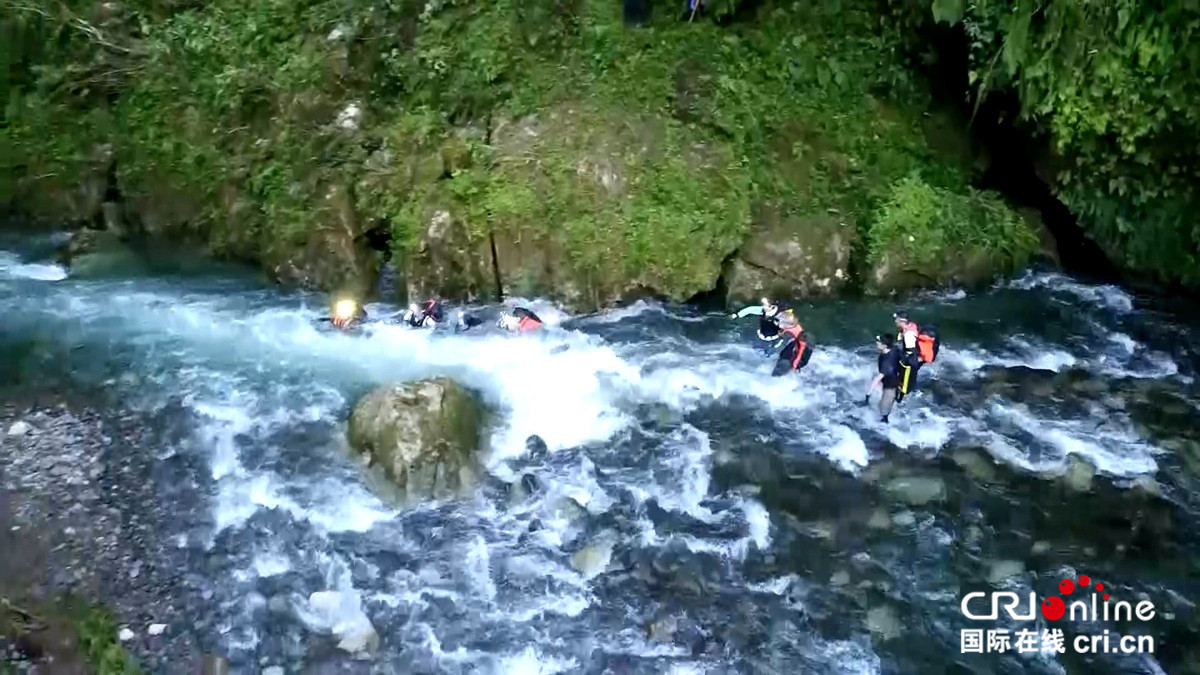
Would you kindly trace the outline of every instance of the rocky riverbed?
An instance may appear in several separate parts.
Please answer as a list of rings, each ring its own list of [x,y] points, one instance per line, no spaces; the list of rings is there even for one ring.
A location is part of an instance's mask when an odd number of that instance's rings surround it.
[[[164,548],[162,524],[155,514],[155,504],[163,498],[149,479],[156,453],[143,450],[153,445],[146,429],[133,415],[110,410],[100,411],[66,397],[25,397],[23,401],[7,401],[0,409],[0,545],[0,593],[14,605],[36,616],[38,625],[21,637],[7,636],[6,657],[21,672],[79,672],[77,638],[70,623],[29,608],[53,608],[63,597],[74,596],[111,608],[117,623],[115,638],[145,670],[156,671],[169,662],[174,672],[194,672],[205,660],[192,628],[202,618],[179,607],[176,587],[183,570],[157,564],[155,552]]]

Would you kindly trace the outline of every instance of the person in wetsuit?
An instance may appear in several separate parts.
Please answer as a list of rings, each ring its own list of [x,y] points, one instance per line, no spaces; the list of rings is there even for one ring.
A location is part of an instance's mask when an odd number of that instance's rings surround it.
[[[475,316],[460,310],[457,314],[457,319],[455,325],[454,332],[459,333],[464,332],[482,324],[482,320]]]
[[[444,315],[442,304],[438,299],[434,298],[428,300],[420,306],[415,303],[411,304],[403,316],[402,321],[411,327],[418,328],[433,328],[442,322]]]
[[[800,324],[792,319],[790,313],[781,324],[782,338],[785,342],[771,375],[778,377],[790,372],[797,372],[807,365],[813,351],[807,336]]]
[[[878,373],[868,386],[863,405],[869,404],[871,395],[876,388],[881,388],[881,394],[879,402],[879,410],[884,423],[889,422],[889,415],[893,406],[897,399],[897,390],[901,382],[903,357],[902,349],[896,342],[895,338],[888,334],[876,336],[876,345],[878,353]]]
[[[764,351],[768,353],[776,346],[775,342],[783,336],[780,321],[783,317],[780,305],[768,298],[763,297],[759,305],[752,305],[730,315],[731,320],[735,320],[752,315],[759,315],[758,338],[767,343],[764,347]]]
[[[348,330],[357,325],[367,320],[367,314],[364,309],[353,300],[346,299],[336,302],[331,316],[327,320],[342,331]]]
[[[526,332],[536,330],[542,327],[543,323],[541,319],[532,311],[523,307],[517,307],[510,312],[504,312],[499,319],[498,325],[502,328],[509,331]]]
[[[893,315],[897,328],[896,340],[902,353],[902,365],[901,380],[897,392],[897,402],[901,402],[906,395],[917,390],[917,375],[922,366],[935,360],[940,347],[940,340],[934,327],[928,325],[924,331],[914,322],[908,319],[907,312],[897,311]]]

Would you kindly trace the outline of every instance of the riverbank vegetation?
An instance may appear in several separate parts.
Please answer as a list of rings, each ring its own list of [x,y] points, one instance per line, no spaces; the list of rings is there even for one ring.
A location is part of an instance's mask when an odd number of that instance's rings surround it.
[[[854,246],[849,283],[869,286],[885,249],[916,248],[909,270],[936,282],[976,281],[1023,266],[1037,250],[1037,233],[996,195],[972,189],[977,167],[967,138],[934,104],[910,57],[918,52],[911,39],[939,20],[971,37],[971,95],[1015,87],[1030,120],[1053,138],[1062,169],[1056,175],[1056,192],[1125,267],[1188,283],[1197,234],[1182,219],[1196,176],[1186,141],[1193,84],[1174,81],[1195,46],[1177,42],[1191,27],[1178,7],[1179,31],[1165,35],[1167,17],[1143,16],[1135,8],[1075,11],[1060,3],[1004,9],[997,3],[843,0],[831,3],[723,2],[692,18],[673,3],[648,4],[645,16],[631,17],[610,0],[389,1],[323,0],[64,2],[49,10],[24,0],[5,0],[5,60],[13,79],[7,95],[6,155],[14,160],[0,187],[9,205],[50,217],[104,224],[104,201],[121,203],[106,216],[133,231],[203,240],[216,254],[257,262],[278,277],[334,286],[377,272],[381,247],[399,264],[409,287],[480,297],[502,292],[544,292],[594,306],[646,290],[682,300],[717,286],[724,265],[765,229],[755,218],[766,207],[794,229],[782,234],[802,249],[822,247],[830,228],[803,225],[833,219]],[[939,201],[938,216],[898,218],[897,204],[918,186]],[[1099,61],[1087,51],[1111,23],[1126,36]],[[930,267],[965,257],[989,262],[969,274]],[[1091,73],[1088,83],[1071,80],[1072,68]]]

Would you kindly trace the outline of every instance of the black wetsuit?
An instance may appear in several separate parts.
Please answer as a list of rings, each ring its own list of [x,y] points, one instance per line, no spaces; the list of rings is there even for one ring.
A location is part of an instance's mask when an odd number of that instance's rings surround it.
[[[784,339],[789,341],[781,350],[772,373],[773,376],[780,376],[791,371],[798,371],[807,365],[812,353],[812,349],[807,340],[806,336],[802,334],[799,337],[789,334]]]
[[[455,327],[455,332],[464,332],[482,324],[482,320],[475,316],[463,313]]]
[[[900,383],[901,374],[901,367],[903,358],[902,349],[898,346],[894,346],[887,352],[879,355],[878,360],[878,367],[879,373],[883,375],[882,386],[885,389],[894,389],[898,387]]]
[[[878,357],[878,371],[883,377],[881,382],[882,392],[880,402],[880,411],[886,423],[893,404],[898,399],[898,389],[902,375],[902,368],[903,352],[900,346],[896,345]]]

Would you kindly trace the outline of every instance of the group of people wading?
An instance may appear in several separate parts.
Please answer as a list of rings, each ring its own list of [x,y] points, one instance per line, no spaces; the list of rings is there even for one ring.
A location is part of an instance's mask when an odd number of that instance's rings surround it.
[[[896,335],[882,334],[875,337],[878,354],[878,372],[869,384],[863,401],[866,406],[877,388],[881,391],[878,404],[883,423],[887,423],[893,406],[916,389],[917,375],[921,367],[935,360],[941,346],[936,329],[930,326],[921,328],[903,312],[893,314],[897,330]],[[763,352],[770,356],[778,348],[778,355],[771,375],[777,377],[802,370],[809,362],[813,353],[813,347],[794,311],[769,298],[762,298],[760,305],[752,305],[730,315],[730,319],[736,320],[749,316],[759,316],[757,335],[764,344]],[[410,305],[400,318],[402,324],[414,328],[432,329],[447,323],[447,314],[441,299],[431,298],[423,303]],[[514,332],[529,332],[542,328],[544,322],[534,313],[523,306],[501,313],[497,325],[504,330]],[[337,303],[331,322],[340,329],[347,330],[367,320],[366,312],[353,301],[344,300]],[[483,323],[482,319],[459,310],[453,326],[455,332],[463,332]]]
[[[440,299],[431,298],[422,303],[412,303],[400,317],[400,324],[413,328],[433,329],[446,324],[448,319],[444,304]],[[518,307],[501,313],[496,325],[506,331],[517,332],[528,332],[537,330],[543,326],[542,320],[532,311],[524,307]],[[343,300],[335,304],[333,316],[328,319],[333,325],[344,331],[349,330],[365,322],[368,318],[364,309],[351,300]],[[478,317],[459,310],[452,325],[455,332],[463,332],[482,324],[483,320]]]
[[[887,423],[893,406],[916,389],[917,375],[923,365],[934,362],[940,349],[940,339],[935,328],[931,326],[921,328],[903,312],[896,312],[893,316],[897,329],[896,335],[884,334],[876,336],[876,346],[878,353],[878,372],[868,385],[863,405],[869,405],[873,391],[880,388],[879,409],[883,422]],[[734,320],[754,315],[759,316],[758,338],[766,343],[763,352],[770,354],[782,345],[771,375],[781,376],[791,372],[798,372],[808,364],[814,349],[794,312],[769,298],[762,298],[760,305],[751,305],[729,316]]]

